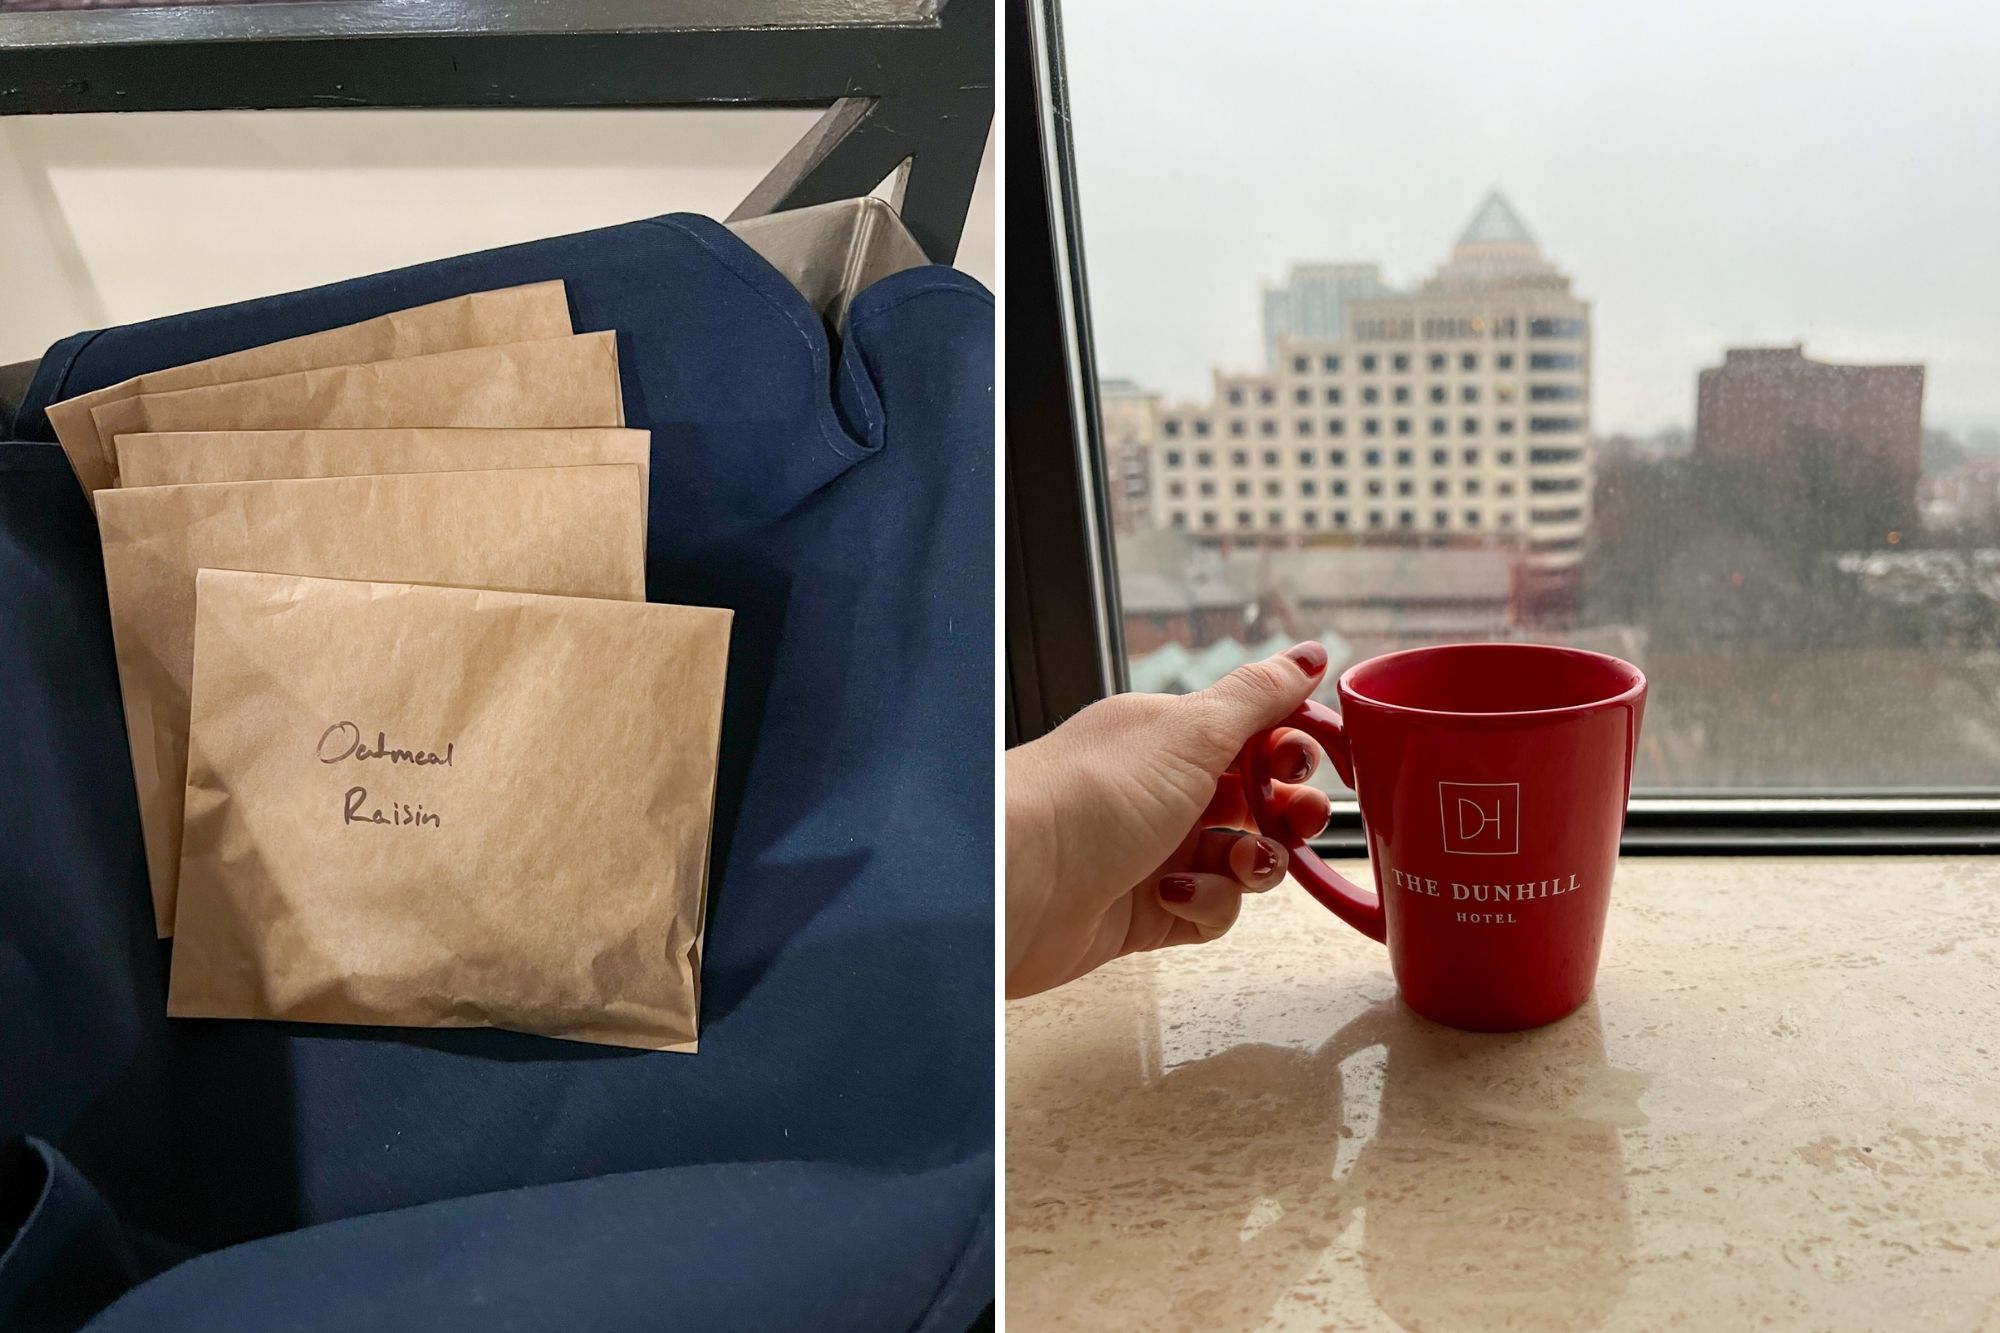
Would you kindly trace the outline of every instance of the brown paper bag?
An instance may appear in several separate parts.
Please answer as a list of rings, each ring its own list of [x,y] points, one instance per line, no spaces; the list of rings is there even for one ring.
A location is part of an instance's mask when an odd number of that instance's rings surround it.
[[[46,413],[87,494],[117,483],[111,438],[98,436],[90,409],[140,395],[255,379],[331,366],[366,363],[461,349],[566,336],[572,332],[564,284],[559,280],[458,297],[393,313],[362,322],[139,376],[50,406]]]
[[[205,570],[200,575],[185,845],[167,1012],[173,1015],[439,1027],[487,1026],[652,1050],[694,1051],[708,849],[730,611]],[[602,663],[617,663],[616,689],[603,689]]]
[[[391,579],[634,600],[645,595],[638,469],[625,465],[230,483],[100,491],[98,508],[114,641],[159,934],[171,934],[181,829],[197,569],[211,567],[364,579]],[[321,645],[337,658],[338,645]]]
[[[614,333],[603,332],[310,371],[132,398],[92,408],[96,430],[107,441],[128,433],[181,431],[438,427],[528,428],[615,427],[624,425]]]
[[[115,446],[121,487],[135,487],[294,478],[632,463],[640,468],[643,488],[650,461],[650,434],[621,428],[534,429],[413,428],[369,430],[227,431],[128,434],[117,437]]]

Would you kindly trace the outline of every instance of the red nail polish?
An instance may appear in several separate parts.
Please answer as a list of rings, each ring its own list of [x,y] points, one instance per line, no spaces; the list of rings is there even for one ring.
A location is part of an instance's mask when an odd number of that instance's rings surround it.
[[[1292,660],[1310,677],[1317,677],[1327,669],[1329,659],[1326,649],[1318,642],[1305,642],[1286,650],[1285,655]]]
[[[1251,870],[1253,877],[1260,879],[1267,877],[1278,869],[1279,859],[1277,846],[1264,838],[1253,839],[1253,852]]]
[[[1297,783],[1310,776],[1313,769],[1313,762],[1310,753],[1294,752],[1291,757],[1293,761],[1288,772],[1282,775],[1282,780]]]
[[[1193,878],[1186,876],[1167,876],[1160,880],[1157,887],[1158,896],[1163,902],[1184,903],[1191,902],[1195,896],[1197,885]]]

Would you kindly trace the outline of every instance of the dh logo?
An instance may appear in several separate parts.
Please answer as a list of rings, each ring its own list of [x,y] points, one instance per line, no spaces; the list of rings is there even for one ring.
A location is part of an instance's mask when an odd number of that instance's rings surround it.
[[[1520,794],[1519,783],[1439,783],[1444,852],[1469,855],[1510,855],[1518,853]]]

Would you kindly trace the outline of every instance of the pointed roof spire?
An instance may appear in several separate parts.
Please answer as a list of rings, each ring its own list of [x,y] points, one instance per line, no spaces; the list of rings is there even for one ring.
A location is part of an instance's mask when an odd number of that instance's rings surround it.
[[[1536,241],[1502,193],[1496,188],[1489,192],[1470,221],[1456,240],[1458,246],[1494,244],[1536,246]]]

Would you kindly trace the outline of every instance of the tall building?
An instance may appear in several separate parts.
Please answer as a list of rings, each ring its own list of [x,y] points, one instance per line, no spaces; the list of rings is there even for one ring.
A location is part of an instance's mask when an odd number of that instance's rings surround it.
[[[1788,548],[1806,550],[1894,545],[1915,526],[1921,461],[1923,365],[1839,365],[1807,359],[1801,346],[1727,349],[1723,365],[1700,371],[1693,458],[1750,530]]]
[[[1113,531],[1121,534],[1157,526],[1153,519],[1151,470],[1157,426],[1157,395],[1126,379],[1107,378],[1099,380],[1099,397],[1107,486]]]
[[[1346,536],[1355,539],[1502,542],[1519,550],[1527,612],[1556,613],[1576,595],[1589,507],[1590,312],[1497,191],[1486,198],[1438,270],[1412,293],[1347,300],[1338,336],[1281,340],[1275,364],[1260,374],[1217,372],[1208,402],[1160,405],[1153,479],[1153,522],[1203,538],[1268,541]]]
[[[1284,286],[1263,288],[1263,325],[1267,368],[1276,367],[1281,344],[1287,340],[1306,341],[1338,340],[1345,333],[1344,312],[1348,301],[1393,296],[1396,290],[1383,280],[1378,263],[1346,263],[1342,264],[1300,264],[1289,267]]]

